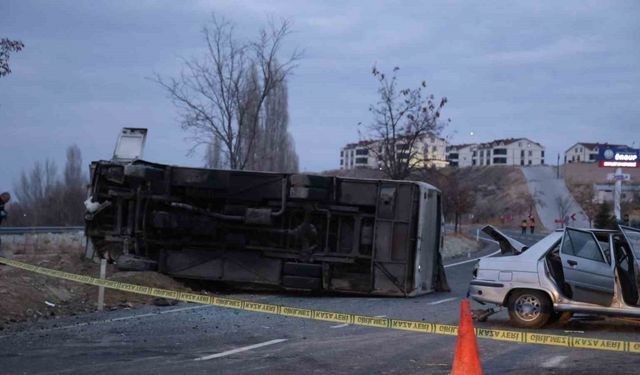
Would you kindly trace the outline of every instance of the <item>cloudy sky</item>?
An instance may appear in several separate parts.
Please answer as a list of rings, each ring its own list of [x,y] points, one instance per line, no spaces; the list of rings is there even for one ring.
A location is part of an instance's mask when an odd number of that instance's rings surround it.
[[[65,148],[74,142],[81,147],[85,161],[111,157],[117,132],[122,126],[149,127],[145,159],[172,164],[201,165],[201,155],[187,156],[188,143],[178,125],[178,115],[160,87],[147,78],[156,73],[169,77],[179,72],[183,59],[201,55],[203,45],[200,30],[214,12],[238,24],[239,36],[251,38],[269,15],[293,20],[295,33],[287,40],[287,48],[304,48],[305,56],[289,83],[291,127],[303,170],[316,171],[338,168],[340,145],[358,139],[357,122],[369,122],[368,105],[375,100],[376,85],[369,72],[374,63],[385,72],[399,65],[402,86],[415,86],[424,78],[432,94],[449,98],[444,114],[452,120],[445,133],[455,143],[479,142],[508,137],[528,137],[547,146],[548,162],[555,163],[556,155],[578,141],[622,143],[640,147],[640,11],[639,1],[405,1],[401,2],[291,1],[51,1],[1,0],[0,5],[0,37],[23,40],[26,49],[11,57],[12,74],[0,79],[0,190],[10,189],[22,169],[30,168],[37,159],[54,158],[62,168]]]

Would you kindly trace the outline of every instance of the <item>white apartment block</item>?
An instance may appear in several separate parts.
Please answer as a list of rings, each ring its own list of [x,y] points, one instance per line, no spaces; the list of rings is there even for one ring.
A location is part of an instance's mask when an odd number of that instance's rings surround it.
[[[480,166],[507,165],[512,166],[528,166],[545,164],[545,148],[540,144],[526,138],[510,138],[508,139],[500,139],[485,143],[450,146],[447,157],[450,163],[459,167]]]
[[[421,147],[423,152],[423,166],[429,167],[442,168],[449,165],[446,155],[447,151],[448,143],[445,139],[433,136],[425,136],[419,143],[417,147]]]
[[[629,147],[625,145],[621,145],[602,143],[592,143],[580,142],[582,143],[577,143],[565,151],[564,156],[564,163],[595,163],[599,152],[600,147]]]
[[[340,152],[340,169],[368,168],[375,169],[380,167],[377,155],[374,151],[373,147],[377,147],[374,141],[361,141],[357,143],[351,143],[342,148]]]
[[[472,155],[477,146],[476,144],[463,144],[459,145],[452,145],[447,147],[446,156],[448,161],[451,166],[456,167],[463,167],[472,165]]]
[[[351,143],[342,148],[340,152],[340,169],[366,168],[377,169],[382,166],[382,159],[381,155],[383,151],[377,140],[367,140],[356,143]],[[421,150],[416,154],[423,159],[418,162],[424,166],[433,166],[437,168],[444,167],[448,165],[446,158],[447,143],[444,139],[434,136],[426,136],[414,143],[414,149]],[[400,138],[396,143],[396,150],[401,151],[405,146],[404,140]]]

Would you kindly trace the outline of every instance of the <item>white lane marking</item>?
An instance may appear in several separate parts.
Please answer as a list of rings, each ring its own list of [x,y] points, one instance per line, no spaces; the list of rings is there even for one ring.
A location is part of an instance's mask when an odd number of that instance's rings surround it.
[[[568,356],[563,355],[559,355],[551,358],[547,361],[541,364],[541,367],[546,368],[552,368],[559,367],[559,366]]]
[[[331,328],[335,328],[333,329],[340,328],[341,328],[349,326],[349,324],[345,323],[343,324],[336,325],[329,327]]]
[[[159,312],[159,314],[165,314],[192,310],[204,308],[209,308],[214,306],[205,305],[201,305],[199,306],[193,306],[189,307],[179,308],[168,310],[164,310]]]
[[[385,315],[377,315],[373,317],[377,318],[384,318],[388,316]]]
[[[63,326],[38,329],[37,328],[33,330],[16,332],[12,334],[4,335],[0,336],[0,339],[27,333],[38,333],[57,330],[82,327],[92,325],[115,322],[147,317],[155,316],[184,311],[214,307],[209,305],[200,305],[198,306],[194,306],[174,309],[150,313],[131,315],[109,319],[85,322],[81,322],[69,325]]]
[[[457,300],[457,297],[450,297],[452,298],[448,298],[432,302],[429,302],[428,305],[435,305],[448,302],[451,301]]]
[[[444,268],[447,268],[456,266],[472,262],[488,257],[498,254],[502,250],[498,250],[494,252],[481,257],[476,258],[463,261],[451,264],[445,265],[444,264]]]
[[[262,347],[277,344],[288,340],[286,339],[276,339],[265,342],[256,344],[234,349],[210,355],[201,357],[194,359],[197,361],[208,360],[222,357],[242,352]]]

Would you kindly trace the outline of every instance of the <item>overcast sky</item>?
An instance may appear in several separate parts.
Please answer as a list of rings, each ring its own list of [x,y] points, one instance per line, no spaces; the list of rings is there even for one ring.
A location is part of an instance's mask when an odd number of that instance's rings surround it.
[[[527,137],[547,147],[547,163],[555,163],[555,157],[577,141],[640,144],[640,1],[405,1],[401,2],[289,1],[52,1],[1,0],[0,5],[0,37],[23,40],[25,49],[11,57],[12,74],[0,79],[0,190],[10,189],[22,170],[30,168],[37,159],[54,158],[62,169],[65,147],[76,142],[81,148],[85,162],[111,157],[118,130],[124,126],[149,127],[145,159],[171,164],[201,165],[201,155],[186,156],[189,146],[179,125],[176,111],[160,87],[146,78],[156,72],[167,77],[178,74],[183,59],[201,55],[203,45],[200,30],[214,12],[238,24],[239,34],[252,38],[268,15],[292,19],[295,32],[287,41],[287,48],[304,48],[305,57],[289,82],[290,127],[296,143],[302,171],[319,171],[339,167],[339,147],[358,138],[357,123],[370,121],[368,105],[375,100],[376,84],[370,73],[373,63],[386,72],[399,65],[402,86],[416,86],[424,78],[432,94],[449,98],[444,114],[452,120],[445,133],[453,143],[481,142],[505,137]]]

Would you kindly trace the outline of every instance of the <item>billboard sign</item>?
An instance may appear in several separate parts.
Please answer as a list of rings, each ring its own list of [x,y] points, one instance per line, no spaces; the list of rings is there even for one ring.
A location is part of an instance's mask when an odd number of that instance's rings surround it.
[[[614,167],[616,168],[621,167],[634,168],[640,166],[640,150],[626,147],[612,147],[604,145],[600,147],[597,159],[600,167]]]

